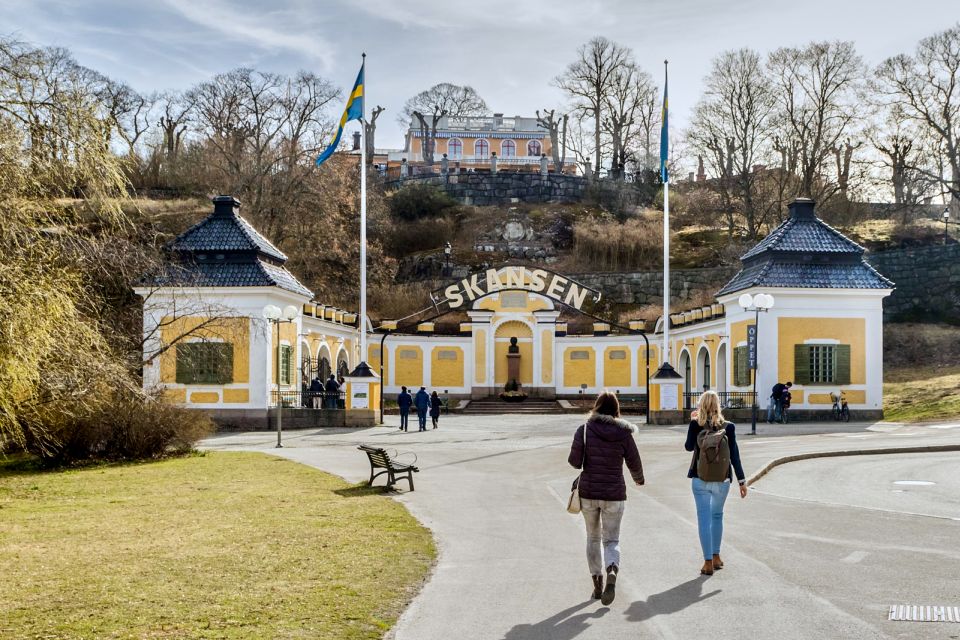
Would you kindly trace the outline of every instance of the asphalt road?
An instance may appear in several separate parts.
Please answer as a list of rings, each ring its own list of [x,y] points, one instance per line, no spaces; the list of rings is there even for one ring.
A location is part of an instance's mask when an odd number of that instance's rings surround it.
[[[396,495],[434,533],[440,551],[435,571],[393,630],[397,640],[481,639],[794,638],[960,638],[960,624],[886,621],[891,604],[960,605],[960,518],[956,472],[960,452],[833,458],[783,464],[762,478],[744,501],[732,493],[727,503],[723,554],[727,567],[711,577],[700,576],[695,513],[686,471],[690,455],[682,449],[685,427],[642,427],[637,437],[648,486],[630,489],[621,535],[623,557],[616,601],[608,608],[588,599],[591,587],[583,549],[585,537],[582,519],[563,510],[574,472],[565,462],[573,432],[580,422],[575,416],[502,416],[494,417],[443,417],[439,431],[400,433],[394,426],[360,430],[311,430],[286,433],[284,448],[277,451],[272,433],[224,434],[206,441],[206,448],[260,450],[307,463],[357,482],[369,478],[368,462],[354,446],[364,441],[417,458],[416,492]],[[748,475],[773,458],[805,452],[960,444],[960,425],[760,425],[758,437],[739,435],[741,452]],[[923,480],[935,485],[893,485],[897,480]]]

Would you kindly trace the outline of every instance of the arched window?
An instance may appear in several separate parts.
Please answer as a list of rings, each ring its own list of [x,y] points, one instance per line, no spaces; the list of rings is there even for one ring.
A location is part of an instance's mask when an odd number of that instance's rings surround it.
[[[509,158],[516,157],[516,143],[512,140],[508,139],[501,142],[501,151],[500,156],[504,158]]]
[[[540,156],[542,153],[542,147],[541,143],[537,140],[530,140],[527,145],[527,156]]]
[[[490,151],[489,146],[489,142],[485,139],[480,138],[475,141],[475,154],[474,154],[477,158],[484,159],[488,158]]]
[[[452,138],[448,140],[447,147],[447,151],[449,159],[460,159],[462,155],[463,144],[461,140],[457,138]]]

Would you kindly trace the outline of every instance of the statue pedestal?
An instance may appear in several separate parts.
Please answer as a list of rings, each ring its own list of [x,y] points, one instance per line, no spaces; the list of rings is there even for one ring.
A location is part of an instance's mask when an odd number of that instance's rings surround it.
[[[511,380],[516,380],[519,386],[520,380],[520,359],[521,355],[518,353],[507,353],[507,380],[508,384]]]

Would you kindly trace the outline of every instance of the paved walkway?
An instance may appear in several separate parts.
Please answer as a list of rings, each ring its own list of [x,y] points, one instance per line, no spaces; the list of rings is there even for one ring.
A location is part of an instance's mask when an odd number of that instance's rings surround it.
[[[279,451],[272,433],[222,435],[206,441],[206,448],[263,450],[303,462],[356,481],[368,479],[368,462],[354,446],[362,441],[415,455],[421,471],[416,477],[416,491],[397,496],[435,534],[440,552],[435,572],[393,630],[397,640],[680,638],[944,638],[960,634],[960,625],[887,622],[889,604],[958,605],[959,521],[945,517],[951,507],[936,496],[957,496],[960,485],[955,473],[936,472],[928,479],[902,475],[924,475],[924,465],[870,464],[887,456],[846,457],[796,463],[812,468],[797,474],[786,464],[759,481],[747,500],[729,497],[723,555],[728,568],[708,578],[702,577],[693,503],[685,473],[691,455],[681,449],[686,427],[642,427],[638,440],[648,484],[641,490],[631,486],[621,536],[623,559],[616,601],[609,608],[587,598],[591,587],[585,560],[583,522],[563,510],[574,471],[565,462],[577,416],[502,416],[494,417],[443,417],[439,431],[400,433],[395,426],[360,430],[312,430],[287,433]],[[740,436],[744,465],[749,474],[774,457],[808,451],[960,443],[960,425],[802,425],[760,426],[759,437]],[[935,454],[938,465],[960,462],[960,454]],[[894,480],[931,480],[937,485],[892,485]],[[837,473],[848,468],[863,474]]]

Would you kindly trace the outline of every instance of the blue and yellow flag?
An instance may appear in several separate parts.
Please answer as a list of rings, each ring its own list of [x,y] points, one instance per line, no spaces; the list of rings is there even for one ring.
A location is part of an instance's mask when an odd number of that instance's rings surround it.
[[[668,101],[667,78],[667,63],[665,60],[665,75],[664,94],[662,112],[661,137],[660,148],[660,169],[662,182],[667,184],[669,178],[667,165],[669,145],[668,126]]]
[[[336,150],[339,144],[345,124],[349,121],[354,120],[360,120],[362,123],[364,112],[364,64],[361,68],[358,74],[357,79],[348,99],[345,109],[339,123],[338,129],[329,146],[317,157],[316,162],[318,166],[328,159]]]

